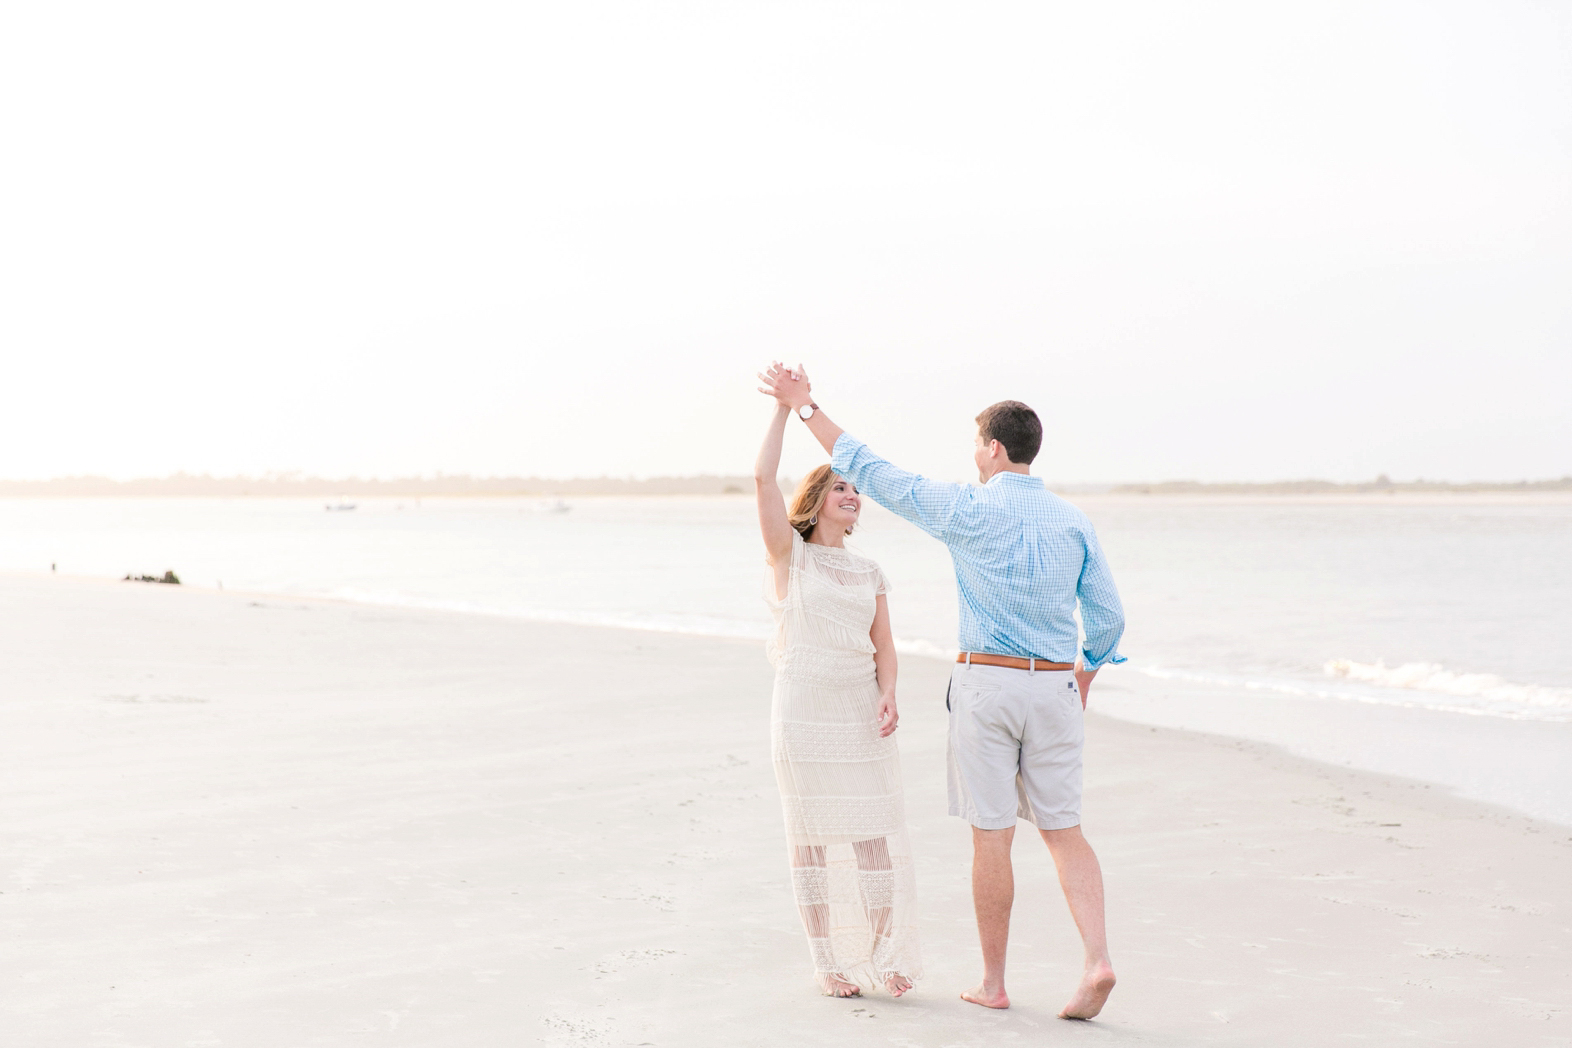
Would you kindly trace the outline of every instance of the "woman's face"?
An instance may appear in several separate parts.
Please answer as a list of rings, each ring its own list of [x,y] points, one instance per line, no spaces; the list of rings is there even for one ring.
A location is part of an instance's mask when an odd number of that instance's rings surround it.
[[[854,526],[860,513],[860,498],[854,485],[837,475],[833,482],[818,513],[819,524],[844,532]]]

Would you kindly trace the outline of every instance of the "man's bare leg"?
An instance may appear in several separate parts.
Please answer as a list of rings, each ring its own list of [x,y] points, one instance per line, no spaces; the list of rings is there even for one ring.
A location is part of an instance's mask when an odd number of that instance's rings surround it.
[[[1015,830],[1013,826],[993,831],[972,827],[974,850],[972,878],[974,903],[984,964],[983,983],[960,995],[964,1000],[991,1008],[1008,1008],[1010,1003],[1005,989],[1004,978],[1009,926],[1014,893],[1011,847]]]
[[[1107,949],[1105,923],[1103,882],[1097,857],[1078,826],[1059,830],[1042,830],[1041,834],[1052,855],[1070,911],[1082,938],[1085,955],[1085,969],[1080,985],[1059,1016],[1068,1019],[1090,1019],[1100,1012],[1116,982]]]

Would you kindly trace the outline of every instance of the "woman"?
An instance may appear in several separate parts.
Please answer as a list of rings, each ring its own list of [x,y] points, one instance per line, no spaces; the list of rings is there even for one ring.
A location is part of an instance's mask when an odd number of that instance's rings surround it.
[[[794,895],[808,938],[816,977],[826,995],[859,997],[861,987],[882,984],[892,996],[902,996],[921,973],[914,914],[914,882],[897,748],[896,663],[886,599],[887,583],[876,562],[845,549],[844,541],[857,522],[861,503],[854,487],[823,464],[799,484],[789,513],[776,479],[789,407],[780,403],[756,463],[755,478],[760,524],[770,566],[765,589],[777,628],[767,651],[776,670],[771,716],[773,761],[783,805]]]

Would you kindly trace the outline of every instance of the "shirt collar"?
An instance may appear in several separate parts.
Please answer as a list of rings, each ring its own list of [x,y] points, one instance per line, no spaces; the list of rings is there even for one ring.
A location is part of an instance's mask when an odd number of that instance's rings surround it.
[[[1037,487],[1042,487],[1044,482],[1042,478],[1028,474],[1022,474],[1011,471],[1001,471],[990,478],[987,484],[991,486],[996,482],[1011,483],[1029,483]]]

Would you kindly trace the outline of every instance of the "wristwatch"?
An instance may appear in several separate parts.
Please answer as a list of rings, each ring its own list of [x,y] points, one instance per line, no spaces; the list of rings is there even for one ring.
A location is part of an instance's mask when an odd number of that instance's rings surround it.
[[[817,409],[818,405],[811,402],[800,407],[797,411],[799,417],[805,421],[811,418],[814,413]]]

